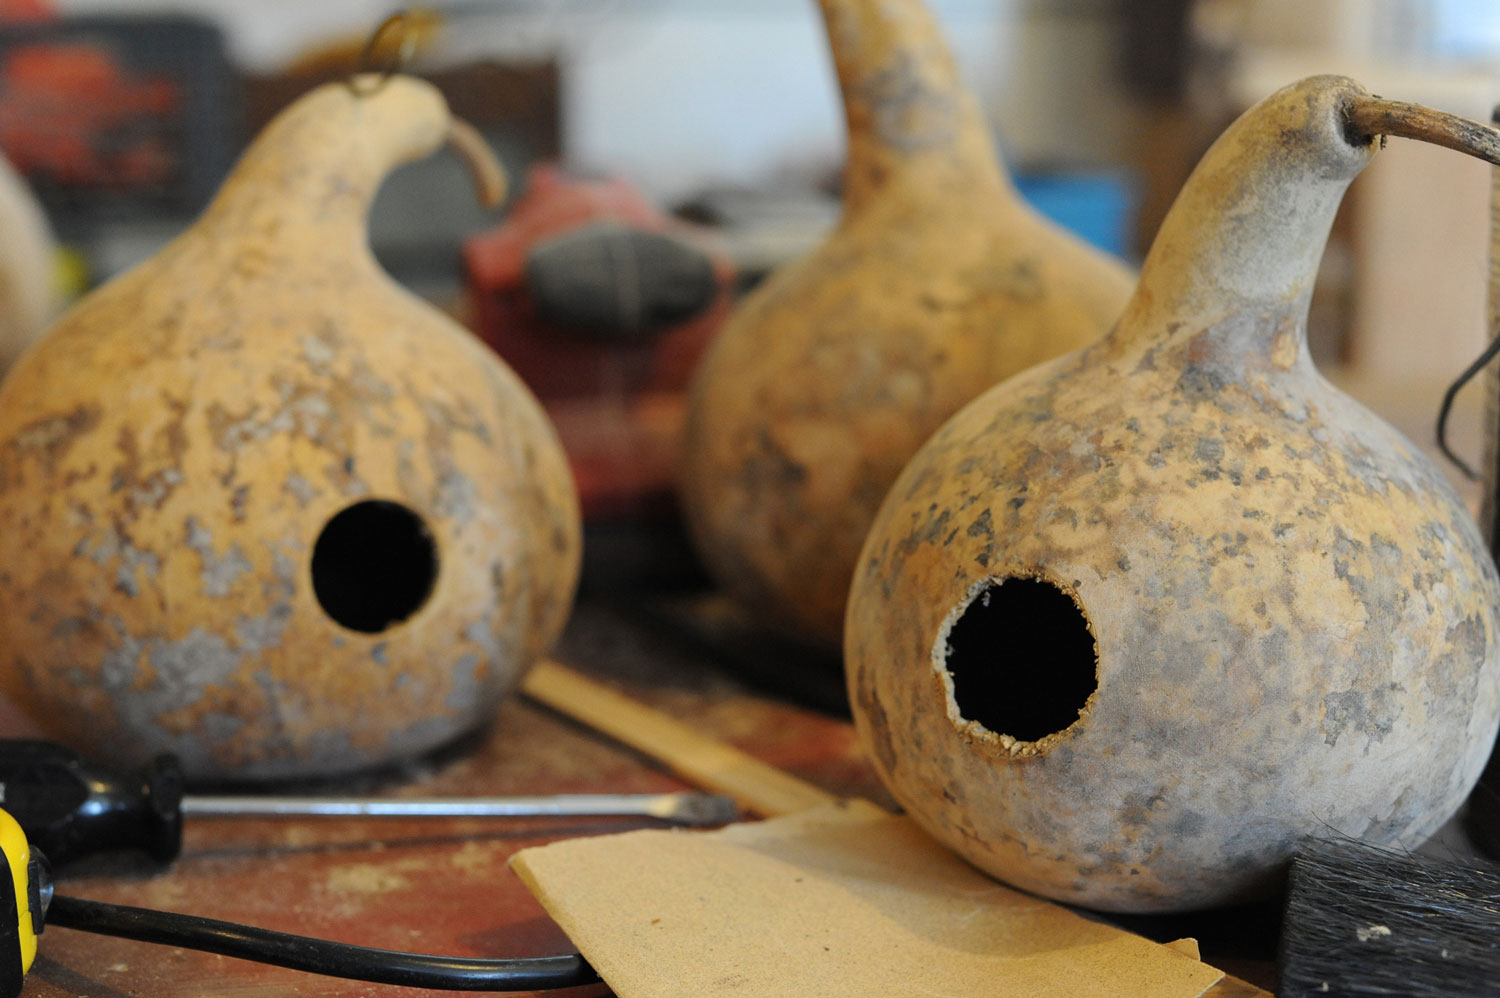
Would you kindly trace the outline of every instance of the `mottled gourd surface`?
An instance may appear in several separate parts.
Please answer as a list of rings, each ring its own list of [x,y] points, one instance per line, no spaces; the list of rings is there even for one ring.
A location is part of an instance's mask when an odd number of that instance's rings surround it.
[[[1111,911],[1176,910],[1236,901],[1269,890],[1301,837],[1325,834],[1414,847],[1463,802],[1488,756],[1500,714],[1499,583],[1476,527],[1439,472],[1409,441],[1321,379],[1305,349],[1305,322],[1312,279],[1339,198],[1374,149],[1344,137],[1340,107],[1365,92],[1350,80],[1322,76],[1281,91],[1244,115],[1206,155],[1165,222],[1125,317],[1105,341],[997,385],[947,423],[904,470],[870,532],[851,597],[845,645],[849,692],[861,738],[897,799],[934,835],[998,878],[1049,897]]]
[[[0,682],[43,723],[74,746],[125,762],[175,751],[193,779],[321,775],[395,761],[447,741],[480,723],[560,630],[573,595],[581,549],[576,499],[559,444],[534,399],[508,369],[459,326],[385,277],[368,250],[364,225],[368,205],[388,170],[439,147],[451,120],[435,88],[396,76],[357,95],[342,83],[316,90],[279,116],[250,148],[204,216],[158,255],[84,299],[16,366],[0,390]]]
[[[1117,317],[1132,287],[1128,270],[1043,221],[1022,204],[1001,172],[983,116],[961,81],[939,32],[919,0],[827,0],[822,4],[848,119],[849,147],[843,220],[823,246],[778,272],[744,301],[711,347],[693,387],[687,427],[683,498],[698,548],[718,582],[765,618],[836,649],[855,558],[879,503],[910,455],[960,406],[1004,378],[1097,339]]]

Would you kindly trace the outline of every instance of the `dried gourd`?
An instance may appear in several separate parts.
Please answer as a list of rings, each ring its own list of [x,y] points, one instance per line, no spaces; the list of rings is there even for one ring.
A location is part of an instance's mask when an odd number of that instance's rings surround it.
[[[1176,910],[1229,902],[1267,891],[1305,835],[1344,835],[1376,843],[1416,846],[1459,808],[1482,769],[1500,719],[1500,580],[1476,526],[1438,469],[1411,442],[1321,378],[1306,349],[1307,310],[1320,255],[1345,188],[1375,154],[1375,136],[1407,135],[1498,158],[1500,135],[1472,122],[1377,98],[1344,77],[1315,77],[1282,90],[1241,116],[1205,155],[1164,220],[1126,313],[1107,339],[994,387],[948,422],[905,468],[873,526],[852,592],[846,654],[850,696],[862,739],[897,799],[932,833],[991,874],[1038,894],[1108,910]]]
[[[837,649],[854,560],[881,499],[911,454],[957,408],[1002,379],[1098,338],[1118,316],[1133,283],[1126,268],[1048,223],[1024,204],[1004,175],[978,103],[964,86],[939,31],[920,0],[823,0],[822,6],[849,126],[844,208],[839,226],[818,250],[777,272],[741,304],[708,352],[693,386],[687,422],[682,495],[696,545],[717,581],[761,616],[818,643]]]
[[[514,375],[464,329],[386,277],[368,249],[364,219],[381,180],[395,166],[464,136],[435,87],[400,76],[324,85],[282,112],[251,145],[201,219],[152,258],[88,296],[63,317],[0,386],[0,683],[58,736],[81,748],[138,761],[171,750],[196,779],[320,775],[392,762],[432,748],[481,723],[563,626],[577,579],[581,527],[564,456],[536,401]]]

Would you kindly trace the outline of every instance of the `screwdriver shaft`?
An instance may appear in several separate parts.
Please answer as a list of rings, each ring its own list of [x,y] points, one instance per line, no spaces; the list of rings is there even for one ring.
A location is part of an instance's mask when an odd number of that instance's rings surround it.
[[[712,795],[690,792],[659,794],[594,794],[491,797],[396,798],[236,795],[184,796],[181,807],[184,815],[196,817],[345,817],[546,817],[569,816],[646,816],[679,821],[715,802]]]

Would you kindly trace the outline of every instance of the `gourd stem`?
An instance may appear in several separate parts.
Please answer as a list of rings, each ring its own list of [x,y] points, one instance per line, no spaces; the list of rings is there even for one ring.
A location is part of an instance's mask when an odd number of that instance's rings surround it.
[[[446,143],[470,171],[482,206],[486,208],[496,208],[503,200],[507,191],[507,176],[501,164],[491,148],[477,129],[467,122],[457,118],[450,118],[445,138]]]
[[[448,108],[440,93],[430,83],[396,74],[373,89],[374,78],[366,74],[352,88],[342,83],[328,83],[293,103],[267,125],[242,156],[198,224],[183,235],[192,241],[212,232],[211,244],[242,255],[249,241],[275,246],[267,258],[303,271],[314,264],[343,265],[353,259],[367,261],[367,211],[386,176],[399,165],[436,152],[446,140],[461,145],[460,154],[477,175],[487,177],[498,170],[478,136],[455,136]],[[327,251],[333,241],[364,248],[353,256]],[[492,178],[487,181],[490,197],[497,191]],[[189,253],[190,258],[205,252],[200,245]],[[216,233],[234,233],[235,239],[222,239]]]
[[[1375,136],[1396,136],[1421,141],[1466,153],[1495,165],[1500,165],[1500,131],[1479,122],[1416,104],[1385,99],[1373,96],[1352,99],[1345,111],[1351,142],[1365,143]]]
[[[845,216],[853,216],[881,190],[918,171],[926,176],[936,167],[951,179],[944,181],[922,180],[923,188],[948,189],[955,174],[963,176],[963,187],[978,183],[1005,186],[984,115],[962,80],[939,25],[921,0],[819,0],[840,89],[848,135],[848,160],[845,173]]]

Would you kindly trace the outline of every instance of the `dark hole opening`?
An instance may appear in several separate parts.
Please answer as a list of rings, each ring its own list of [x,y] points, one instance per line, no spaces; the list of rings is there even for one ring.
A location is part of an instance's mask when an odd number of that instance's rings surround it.
[[[383,500],[366,500],[342,510],[327,522],[314,545],[311,566],[314,593],[325,612],[342,626],[359,632],[378,633],[410,617],[427,601],[437,576],[437,548],[422,518],[402,504]]]
[[[1075,723],[1084,705],[1097,686],[1096,648],[1084,615],[1070,597],[1053,584],[1030,578],[1010,578],[990,585],[977,595],[954,623],[949,634],[946,661],[960,715],[996,733],[1008,735],[1020,741],[1035,741]]]

